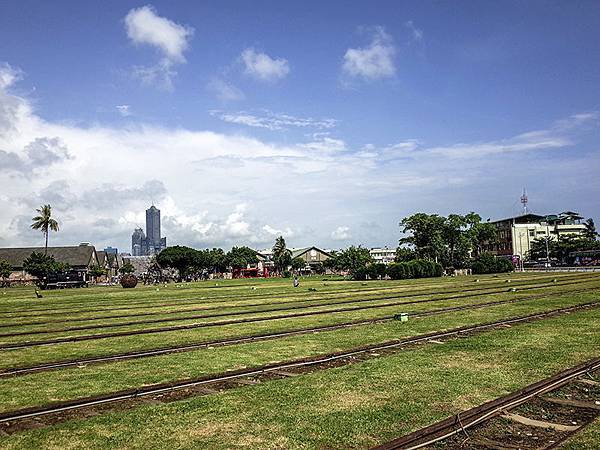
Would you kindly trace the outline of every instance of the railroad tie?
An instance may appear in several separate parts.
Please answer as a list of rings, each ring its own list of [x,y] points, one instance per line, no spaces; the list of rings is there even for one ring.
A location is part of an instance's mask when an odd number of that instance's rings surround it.
[[[517,414],[511,413],[504,413],[501,417],[524,425],[541,428],[548,429],[552,429],[556,431],[571,432],[578,430],[581,426],[567,425],[559,424],[550,422],[533,419]]]
[[[574,381],[592,386],[599,386],[600,388],[600,382],[594,381],[595,380],[583,379],[579,379],[579,378],[575,380]]]
[[[585,401],[581,400],[560,398],[548,397],[541,397],[546,401],[556,404],[565,406],[569,406],[577,408],[584,408],[591,409],[600,410],[600,401]]]

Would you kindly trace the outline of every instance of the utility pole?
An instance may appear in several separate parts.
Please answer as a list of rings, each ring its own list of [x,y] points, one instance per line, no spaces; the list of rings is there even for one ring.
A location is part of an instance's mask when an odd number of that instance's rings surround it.
[[[546,271],[548,271],[550,266],[549,251],[549,241],[550,237],[549,230],[548,216],[547,215],[545,219],[546,221],[546,226],[547,230],[546,239]]]

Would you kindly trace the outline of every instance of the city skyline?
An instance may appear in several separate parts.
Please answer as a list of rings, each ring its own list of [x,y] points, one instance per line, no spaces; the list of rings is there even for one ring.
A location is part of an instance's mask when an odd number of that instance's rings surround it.
[[[131,237],[131,256],[149,256],[157,254],[162,250],[167,247],[166,237],[161,237],[161,224],[160,211],[153,203],[150,208],[146,209],[146,232],[145,235],[141,227],[137,227]]]
[[[229,248],[233,245],[268,246],[279,234],[298,247],[317,243],[326,248],[395,245],[400,234],[398,220],[415,212],[440,213],[476,211],[486,220],[506,217],[520,211],[519,196],[526,186],[532,212],[575,210],[597,219],[600,215],[598,153],[600,94],[595,86],[600,62],[588,56],[597,54],[600,24],[594,3],[581,2],[576,9],[567,5],[508,2],[502,5],[471,3],[469,8],[452,8],[432,2],[405,3],[381,2],[376,9],[338,2],[281,5],[271,2],[195,5],[167,3],[111,2],[109,6],[63,1],[50,4],[27,2],[0,4],[0,166],[0,246],[40,245],[40,236],[28,227],[33,212],[40,204],[51,203],[62,230],[51,237],[56,245],[92,241],[99,247],[129,248],[132,229],[144,221],[143,211],[152,200],[162,207],[162,224],[171,244]]]

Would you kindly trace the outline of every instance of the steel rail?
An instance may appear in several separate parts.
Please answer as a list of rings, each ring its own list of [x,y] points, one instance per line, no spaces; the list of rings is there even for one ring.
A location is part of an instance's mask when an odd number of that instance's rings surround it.
[[[127,306],[119,307],[107,305],[103,308],[99,308],[87,309],[83,311],[69,307],[65,308],[25,309],[15,310],[0,312],[0,319],[15,318],[20,313],[31,313],[27,316],[47,312],[44,316],[64,315],[67,312],[95,312],[129,310],[143,310],[152,308],[156,308],[203,304],[208,299],[210,304],[223,303],[227,303],[231,300],[219,300],[225,298],[238,298],[240,302],[253,300],[255,298],[264,298],[268,300],[272,297],[280,296],[284,296],[286,293],[275,293],[271,294],[242,294],[241,299],[239,295],[192,298],[187,298],[175,303],[149,304],[145,301],[128,303]],[[313,295],[320,295],[345,294],[349,292],[366,292],[396,290],[408,290],[413,286],[399,285],[394,286],[362,289],[320,291],[316,294],[307,292],[303,292],[301,296],[298,296],[299,293],[291,293],[301,298]],[[552,279],[563,280],[577,279],[581,280],[594,279],[599,278],[594,275],[565,275],[552,277]],[[515,278],[515,284],[524,281],[546,280],[551,278],[531,277]],[[431,292],[454,292],[452,291],[429,291],[426,289],[415,290],[415,294]],[[480,282],[483,283],[499,283],[499,279],[491,279]],[[445,283],[437,283],[437,286],[441,286]],[[83,303],[79,306],[85,306],[87,303]]]
[[[156,328],[145,328],[104,333],[72,336],[60,337],[51,339],[31,341],[8,342],[0,345],[0,350],[20,348],[100,339],[175,331],[247,323],[260,322],[310,316],[370,309],[377,309],[403,305],[438,302],[448,300],[478,297],[505,293],[506,290],[486,292],[461,296],[451,296],[439,298],[407,301],[399,301],[380,304],[361,305],[341,308],[266,316],[224,320],[212,322],[205,322],[168,326]],[[311,305],[304,307],[285,308],[259,311],[253,311],[189,317],[176,320],[171,319],[162,321],[178,321],[227,316],[235,316],[296,309],[307,309],[324,305]],[[100,328],[108,328],[129,325],[120,323],[106,326],[97,326],[74,328],[59,331],[53,330],[44,330],[36,332],[22,332],[0,335],[4,337],[15,337],[27,335],[46,334],[61,332],[79,331],[87,329]],[[576,284],[583,284],[579,281],[564,283],[556,283],[521,287],[519,291],[524,291]],[[358,300],[346,303],[359,303],[362,301]],[[142,324],[145,322],[135,322],[135,324]]]
[[[107,316],[75,318],[26,322],[0,323],[0,328],[15,328],[29,326],[78,322],[87,322],[113,319],[169,315],[193,312],[240,308],[262,307],[290,305],[289,309],[297,309],[292,306],[301,303],[313,302],[306,307],[335,305],[363,301],[373,301],[397,298],[408,298],[429,295],[441,295],[457,293],[482,291],[496,288],[496,286],[485,286],[476,288],[423,292],[419,291],[406,294],[399,292],[395,295],[386,295],[385,291],[382,295],[349,297],[335,298],[330,301],[318,303],[319,298],[294,300],[283,302],[256,303],[226,306],[211,305],[199,308],[192,308],[183,310],[155,311],[127,314],[120,314]],[[155,321],[139,321],[113,325],[111,327],[137,324],[166,322],[168,321],[185,320],[185,318],[163,319]],[[65,329],[59,331],[76,331],[84,329],[105,328],[105,326],[92,326],[88,327]],[[530,280],[522,281],[520,280],[511,284],[517,287],[529,284]],[[200,317],[191,316],[191,319],[232,315],[236,313],[230,313]],[[17,335],[13,333],[0,333],[0,337]],[[591,281],[587,279],[576,279],[580,282]],[[590,278],[594,281],[600,281],[600,278]],[[284,310],[277,308],[271,310],[267,309],[266,311]],[[542,284],[545,280],[533,284],[535,285]],[[43,334],[56,331],[44,331]],[[497,283],[499,288],[504,283]],[[87,309],[86,313],[92,311]]]
[[[208,384],[227,381],[244,377],[263,375],[284,370],[314,366],[373,352],[397,348],[434,339],[459,336],[468,333],[472,333],[507,325],[542,319],[551,316],[588,308],[592,308],[598,305],[581,305],[543,312],[482,324],[454,329],[442,332],[436,332],[405,339],[389,341],[377,344],[368,345],[334,353],[284,362],[269,364],[252,368],[234,370],[220,374],[159,384],[140,386],[140,387],[97,396],[80,398],[42,406],[25,408],[4,413],[0,413],[0,424],[29,418],[45,416],[55,413],[127,400],[145,396],[161,394]]]
[[[460,413],[429,426],[383,444],[372,448],[372,450],[394,450],[398,449],[409,450],[414,450],[428,446],[451,437],[467,429],[492,418],[527,401],[533,397],[557,389],[577,377],[600,368],[600,357],[599,357],[565,370],[545,379],[532,384],[520,390]]]
[[[16,376],[43,371],[47,371],[80,366],[157,356],[193,351],[209,347],[226,346],[277,339],[293,336],[330,331],[358,326],[387,322],[395,318],[395,314],[372,319],[346,322],[338,324],[307,328],[301,328],[271,333],[257,334],[210,341],[204,341],[181,346],[172,346],[149,350],[94,357],[51,362],[34,366],[23,366],[0,370],[0,377]],[[405,311],[409,316],[414,319],[444,314],[450,312],[478,309],[516,303],[522,303],[540,298],[540,294],[525,298],[486,302],[473,305],[465,305],[442,308],[426,311]],[[579,305],[594,305],[600,302],[586,302]]]

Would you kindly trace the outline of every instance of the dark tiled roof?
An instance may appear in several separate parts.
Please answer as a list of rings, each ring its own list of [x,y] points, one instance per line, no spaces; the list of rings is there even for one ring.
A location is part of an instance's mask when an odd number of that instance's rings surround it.
[[[107,261],[107,255],[105,251],[97,251],[97,257],[98,261],[101,266],[104,265],[105,261]]]
[[[83,268],[93,264],[97,264],[95,250],[94,246],[88,245],[79,245],[81,246],[48,247],[48,254],[54,257],[56,261],[69,264],[72,268]],[[0,248],[0,259],[8,261],[13,267],[13,269],[21,269],[24,260],[31,255],[32,252],[44,253],[44,247],[28,247],[24,248]]]
[[[326,255],[327,256],[332,256],[327,252],[314,246],[309,247],[301,248],[291,250],[292,258],[295,258],[304,254],[310,250],[313,249]]]

